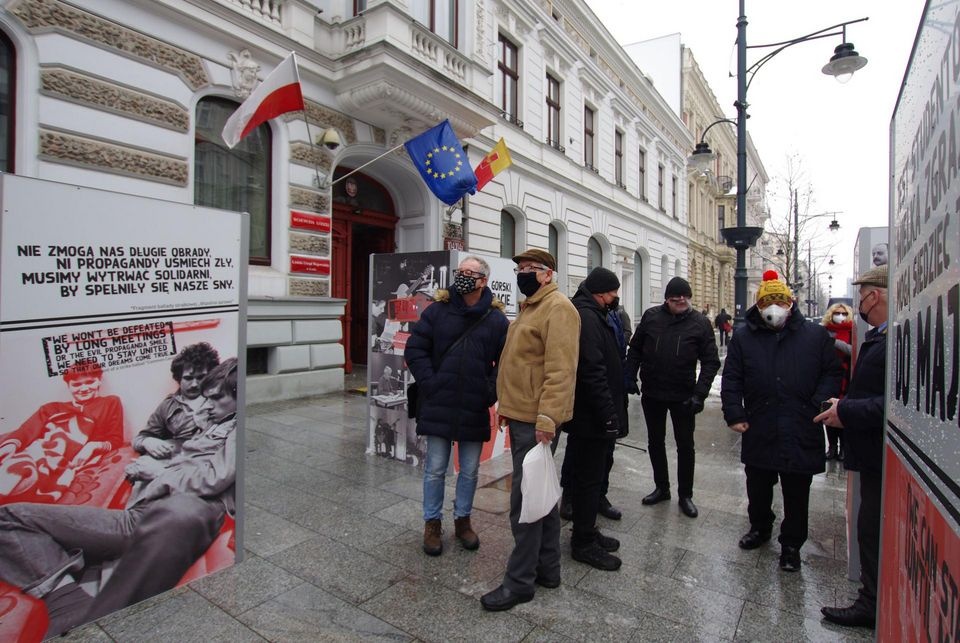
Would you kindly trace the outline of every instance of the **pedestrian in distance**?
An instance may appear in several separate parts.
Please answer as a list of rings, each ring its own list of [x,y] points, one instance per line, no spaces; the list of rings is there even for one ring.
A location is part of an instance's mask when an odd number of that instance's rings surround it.
[[[416,432],[427,440],[423,485],[424,553],[434,556],[442,554],[442,513],[444,498],[444,483],[450,460],[452,445],[456,442],[460,469],[457,479],[453,510],[455,536],[466,550],[476,550],[481,543],[470,521],[477,480],[482,443],[491,439],[489,408],[496,402],[497,369],[509,322],[503,312],[504,307],[487,286],[491,269],[485,260],[472,255],[461,261],[454,275],[453,287],[449,290],[437,290],[434,303],[428,306],[412,329],[405,348],[404,357],[419,389],[416,413]]]
[[[600,533],[596,524],[604,482],[607,478],[608,456],[615,442],[627,425],[626,400],[623,373],[622,329],[608,323],[608,318],[617,315],[619,280],[613,272],[603,267],[597,267],[587,276],[572,299],[580,318],[579,353],[576,375],[576,388],[573,417],[561,427],[568,434],[563,471],[568,480],[564,493],[571,496],[573,527],[571,546],[573,559],[606,571],[614,571],[620,568],[622,561],[611,553],[619,550],[620,542]]]
[[[860,558],[860,587],[857,599],[847,607],[824,606],[820,610],[827,621],[844,626],[875,627],[877,606],[877,590],[879,558],[885,395],[887,389],[886,376],[886,354],[888,313],[887,300],[888,266],[883,265],[867,272],[852,284],[859,286],[859,314],[864,321],[874,327],[866,333],[846,395],[841,399],[832,398],[828,409],[815,418],[830,427],[836,427],[844,433],[846,453],[845,468],[860,473],[860,505],[857,520],[857,534]]]
[[[719,333],[719,343],[720,347],[724,347],[729,342],[730,334],[732,331],[732,317],[726,312],[725,308],[721,308],[720,313],[715,317],[714,324]]]
[[[698,510],[692,499],[695,462],[695,416],[702,411],[713,381],[720,367],[718,350],[710,321],[690,305],[692,291],[688,281],[675,276],[665,287],[664,303],[645,311],[630,343],[627,365],[631,393],[639,392],[648,434],[648,451],[654,475],[655,489],[641,500],[643,505],[653,505],[671,498],[669,475],[665,446],[666,418],[669,411],[677,448],[677,467],[679,507],[687,517],[697,518]],[[636,381],[639,369],[640,387]],[[701,370],[697,376],[698,361]]]
[[[727,353],[721,384],[722,412],[730,429],[742,435],[741,460],[745,467],[750,529],[739,541],[740,549],[753,550],[770,539],[775,516],[772,510],[773,488],[779,479],[783,498],[784,516],[780,529],[780,568],[785,571],[798,571],[801,566],[800,550],[807,538],[809,494],[812,476],[825,470],[823,429],[815,419],[823,402],[837,395],[840,388],[841,370],[835,354],[834,342],[824,327],[806,320],[793,300],[793,293],[773,270],[764,273],[755,304],[747,311],[744,324],[735,330]]]
[[[546,516],[532,523],[519,523],[522,499],[523,458],[538,443],[550,444],[555,433],[561,425],[572,418],[579,348],[580,317],[571,301],[560,291],[556,282],[556,261],[551,254],[540,249],[530,249],[514,257],[518,288],[525,297],[519,314],[510,326],[502,355],[497,380],[500,426],[509,428],[513,469],[510,503],[510,523],[515,542],[501,585],[481,598],[482,608],[492,611],[508,610],[518,604],[532,600],[536,586],[554,588],[560,585],[560,519],[556,505]]]

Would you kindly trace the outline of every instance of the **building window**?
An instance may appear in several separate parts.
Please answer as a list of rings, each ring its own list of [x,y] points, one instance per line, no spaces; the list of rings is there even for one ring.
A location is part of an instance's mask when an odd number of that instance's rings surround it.
[[[556,224],[551,223],[548,228],[548,251],[559,263],[559,246],[560,232]]]
[[[646,153],[644,149],[640,147],[639,152],[639,196],[642,200],[647,201],[646,166]]]
[[[414,20],[426,26],[435,34],[455,47],[458,47],[458,26],[459,0],[411,0],[410,5]],[[355,0],[358,4],[361,0]],[[364,6],[367,0],[363,0]]]
[[[595,134],[594,130],[595,124],[595,112],[590,107],[584,106],[584,165],[590,169],[596,171],[595,164],[594,148],[595,144]]]
[[[353,0],[353,16],[361,15],[360,14],[367,9],[367,0]]]
[[[634,321],[638,323],[644,311],[645,304],[643,295],[644,289],[644,274],[643,259],[639,252],[635,252],[634,261],[635,265],[634,270]]]
[[[722,237],[722,229],[726,227],[725,218],[725,205],[717,205],[717,219],[718,223],[717,232],[717,240],[720,241]]]
[[[6,35],[0,32],[0,171],[10,173],[14,172],[15,128],[15,114],[16,56],[13,44]]]
[[[595,268],[603,265],[603,251],[600,243],[596,238],[592,237],[588,240],[587,249],[587,272],[588,274]]]
[[[665,212],[664,193],[664,167],[662,164],[658,164],[658,205],[659,209]]]
[[[674,218],[679,218],[678,211],[678,182],[675,176],[671,178],[672,208],[672,214]]]
[[[272,150],[272,137],[269,125],[265,123],[251,132],[234,149],[228,149],[221,136],[225,121],[237,109],[237,103],[228,99],[210,96],[202,99],[197,103],[196,114],[194,163],[194,204],[250,213],[249,263],[268,266],[271,261],[270,217]]]
[[[516,221],[512,215],[505,210],[501,210],[500,251],[500,256],[504,258],[511,258],[516,256]]]
[[[546,105],[547,111],[547,144],[557,149],[562,149],[560,126],[561,122],[560,117],[561,106],[560,97],[560,85],[559,81],[549,74],[546,75],[547,85]]]
[[[518,124],[518,80],[519,76],[518,65],[518,48],[501,33],[499,37],[500,54],[498,62],[498,70],[499,78],[498,87],[500,100],[499,104],[505,119]]]
[[[623,181],[623,165],[624,161],[623,154],[623,133],[618,130],[615,133],[615,180],[617,185],[621,187],[625,187]]]

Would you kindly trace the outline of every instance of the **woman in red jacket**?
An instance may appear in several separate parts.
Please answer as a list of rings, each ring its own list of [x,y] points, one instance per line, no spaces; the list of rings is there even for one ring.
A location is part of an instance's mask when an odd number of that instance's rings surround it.
[[[828,308],[823,318],[822,324],[834,339],[837,356],[843,369],[843,376],[839,398],[843,398],[849,384],[854,344],[853,339],[853,312],[851,307],[842,303],[836,303]],[[826,460],[836,459],[840,462],[844,460],[842,429],[826,427],[828,446]]]

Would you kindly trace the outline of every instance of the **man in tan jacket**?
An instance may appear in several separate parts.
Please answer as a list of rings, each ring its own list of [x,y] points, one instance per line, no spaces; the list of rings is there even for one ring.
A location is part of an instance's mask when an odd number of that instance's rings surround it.
[[[561,424],[572,417],[579,348],[580,319],[576,309],[555,283],[556,260],[547,251],[531,249],[515,257],[518,288],[526,297],[520,313],[509,329],[501,357],[497,385],[501,427],[509,426],[513,466],[510,518],[515,544],[501,585],[481,598],[482,607],[491,611],[502,611],[532,599],[537,585],[555,589],[560,583],[560,520],[556,506],[548,515],[533,523],[520,523],[522,467],[524,456],[539,442],[549,444]]]

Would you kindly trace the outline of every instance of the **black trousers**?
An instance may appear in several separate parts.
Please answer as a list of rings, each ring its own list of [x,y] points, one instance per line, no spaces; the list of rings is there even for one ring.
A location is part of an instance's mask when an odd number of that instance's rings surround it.
[[[690,407],[680,402],[669,402],[642,396],[641,402],[648,433],[648,451],[654,475],[654,480],[657,488],[669,490],[670,486],[665,444],[666,428],[666,416],[669,411],[672,422],[677,451],[678,497],[683,498],[692,498],[695,462],[694,436],[695,416]]]
[[[612,440],[584,438],[576,435],[568,434],[564,466],[568,474],[568,493],[572,496],[573,522],[573,533],[571,543],[572,548],[585,547],[596,539],[596,522],[602,486],[606,476],[607,457]]]
[[[835,448],[842,452],[843,450],[843,440],[842,429],[827,426],[826,429],[827,439],[829,448]]]
[[[859,591],[858,601],[871,610],[876,610],[881,519],[881,497],[882,479],[880,473],[860,472],[860,505],[857,524],[860,555],[860,578],[862,586]]]
[[[779,472],[745,465],[748,502],[748,512],[751,528],[764,533],[770,533],[776,516],[772,511],[773,489],[779,479],[783,499],[784,517],[781,523],[778,541],[782,545],[800,548],[807,539],[808,527],[809,492],[813,475]]]

